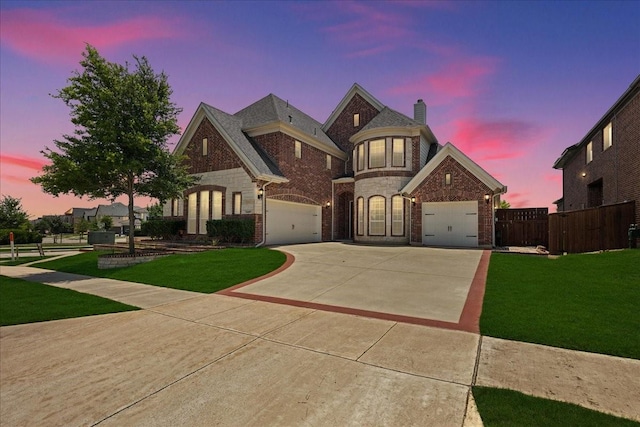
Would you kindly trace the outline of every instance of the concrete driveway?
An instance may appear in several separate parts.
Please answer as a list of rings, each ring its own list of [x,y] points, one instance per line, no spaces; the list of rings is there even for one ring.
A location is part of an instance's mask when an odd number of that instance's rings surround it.
[[[404,246],[365,246],[331,242],[325,243],[281,246],[276,248],[294,256],[295,260],[287,269],[272,277],[222,292],[227,295],[379,318],[428,325],[446,327],[477,332],[476,324],[480,313],[484,280],[483,269],[479,269],[480,263],[485,270],[489,260],[489,253],[471,249],[446,249]]]

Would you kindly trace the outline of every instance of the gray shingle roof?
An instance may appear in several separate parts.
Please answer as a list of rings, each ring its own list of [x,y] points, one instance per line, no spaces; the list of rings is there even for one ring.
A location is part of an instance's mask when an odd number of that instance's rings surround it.
[[[372,119],[361,131],[372,129],[387,127],[409,127],[424,126],[424,125],[398,112],[387,107],[384,107],[381,112]]]
[[[316,120],[299,110],[289,103],[272,94],[270,94],[251,105],[237,112],[234,116],[242,119],[242,129],[248,129],[275,122],[281,122],[288,124],[315,139],[330,148],[340,150],[337,146],[325,133],[322,129],[322,124]]]
[[[252,142],[248,136],[243,131],[243,119],[224,112],[209,105],[202,103],[203,106],[207,111],[219,124],[234,142],[236,146],[255,167],[260,174],[283,176],[283,175],[272,160],[268,158],[265,152]]]

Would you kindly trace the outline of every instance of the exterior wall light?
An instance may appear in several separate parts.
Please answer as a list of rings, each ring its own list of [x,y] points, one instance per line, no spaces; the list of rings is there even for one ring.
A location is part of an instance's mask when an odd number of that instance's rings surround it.
[[[263,188],[259,188],[258,191],[257,197],[258,199],[262,199],[264,193],[264,189]]]
[[[330,208],[331,206],[331,202],[329,201],[327,201],[325,206],[326,208]]]
[[[412,205],[415,206],[416,202],[416,197],[414,196],[412,196],[410,200],[411,200]]]
[[[586,177],[586,172],[582,172],[581,175],[583,178]]]
[[[487,204],[490,202],[490,196],[488,193],[484,195],[484,199]]]

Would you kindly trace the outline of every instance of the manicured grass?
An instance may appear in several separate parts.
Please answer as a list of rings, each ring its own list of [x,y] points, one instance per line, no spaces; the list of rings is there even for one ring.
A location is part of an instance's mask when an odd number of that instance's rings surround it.
[[[80,293],[72,290],[54,287],[35,282],[31,282],[20,279],[0,276],[0,326],[12,325],[61,319],[134,310],[138,308],[100,297],[92,295]]]
[[[632,358],[640,359],[640,341],[637,337],[640,329],[640,250],[626,250],[592,254],[575,254],[553,259],[543,257],[495,253],[491,256],[480,326],[483,335]]]
[[[540,398],[534,397],[511,390],[473,386],[473,395],[485,427],[516,426],[540,427],[557,426],[605,427],[609,426],[624,427],[636,427],[640,426],[637,422],[588,409],[577,405]]]
[[[44,256],[46,257],[38,256],[28,256],[22,257],[22,256],[17,259],[12,261],[10,258],[0,260],[0,265],[7,266],[15,266],[20,265],[31,262],[40,260],[44,260],[48,258],[51,258],[53,256]]]
[[[97,266],[98,252],[90,252],[33,265],[36,267],[92,276],[110,278],[205,293],[212,293],[266,274],[280,267],[286,261],[286,256],[280,252],[264,248],[248,248],[244,249],[231,248],[184,255],[172,255],[149,262],[119,269],[99,270]]]

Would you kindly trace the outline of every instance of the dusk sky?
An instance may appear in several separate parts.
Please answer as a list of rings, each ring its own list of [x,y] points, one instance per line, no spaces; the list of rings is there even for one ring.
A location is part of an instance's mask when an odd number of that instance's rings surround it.
[[[73,130],[66,105],[48,95],[67,85],[71,72],[78,69],[85,43],[92,44],[110,62],[132,61],[132,55],[146,56],[156,72],[165,71],[174,92],[171,100],[184,109],[178,120],[184,129],[201,101],[232,114],[272,92],[323,123],[355,81],[387,106],[412,117],[414,102],[421,97],[428,105],[427,122],[441,144],[452,143],[509,188],[504,198],[514,207],[548,207],[555,212],[552,202],[562,196],[561,173],[551,167],[566,147],[580,141],[640,73],[640,1],[498,1],[297,2],[131,1],[1,1],[0,12],[0,150],[1,194],[22,198],[22,205],[32,218],[48,214],[61,214],[71,207],[93,207],[108,201],[48,196],[28,179],[39,174],[45,160],[40,151]],[[135,205],[146,206],[153,201],[140,198]],[[170,150],[176,145],[177,137],[171,139]]]

